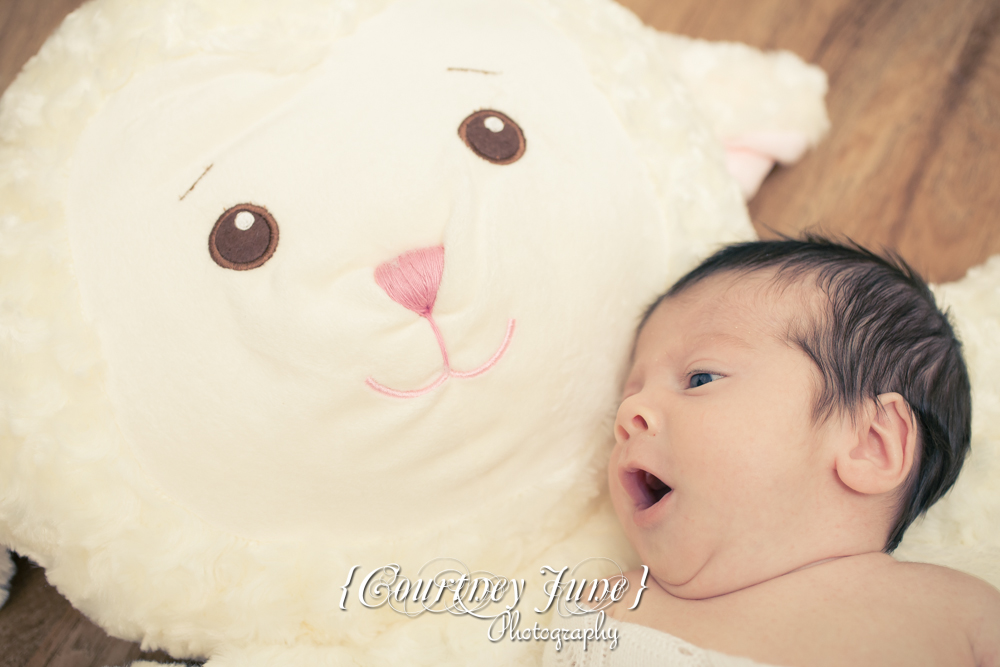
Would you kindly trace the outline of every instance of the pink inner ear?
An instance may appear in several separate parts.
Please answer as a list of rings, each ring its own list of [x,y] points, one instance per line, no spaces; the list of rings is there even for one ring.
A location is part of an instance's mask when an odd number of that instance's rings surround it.
[[[755,195],[763,181],[774,165],[774,161],[766,155],[749,150],[726,148],[726,168],[738,183],[744,199],[748,201]]]
[[[739,183],[744,199],[749,200],[754,196],[775,163],[790,164],[800,159],[808,147],[808,141],[805,135],[796,132],[774,131],[763,131],[743,135],[729,139],[725,143],[727,169]]]
[[[426,317],[432,312],[443,273],[444,259],[444,246],[436,246],[409,251],[400,255],[394,259],[379,265],[375,270],[375,281],[394,301],[419,315]]]

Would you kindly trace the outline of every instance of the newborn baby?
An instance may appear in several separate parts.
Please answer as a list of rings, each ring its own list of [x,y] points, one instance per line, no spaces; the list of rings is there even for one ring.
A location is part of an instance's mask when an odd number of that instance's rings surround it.
[[[1000,665],[1000,592],[980,580],[939,566],[899,562],[890,556],[909,524],[945,493],[956,480],[970,441],[970,387],[958,340],[925,284],[905,265],[823,240],[743,243],[723,249],[680,280],[650,308],[642,322],[615,427],[616,444],[609,465],[610,492],[619,520],[646,567],[626,574],[631,593],[607,610],[606,624],[618,627],[621,638],[613,652],[606,642],[549,650],[546,661],[553,664],[800,665]],[[628,609],[644,582],[646,588],[636,609]],[[593,626],[593,618],[577,617],[577,622]]]

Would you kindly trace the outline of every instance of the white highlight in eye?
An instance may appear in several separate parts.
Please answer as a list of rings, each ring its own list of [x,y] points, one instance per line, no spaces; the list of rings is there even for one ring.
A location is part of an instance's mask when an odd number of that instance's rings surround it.
[[[488,116],[483,122],[485,127],[492,132],[497,133],[503,130],[505,126],[504,122],[499,118],[495,116]]]
[[[255,219],[253,213],[246,211],[241,211],[236,216],[234,222],[236,227],[241,230],[248,230],[254,223]]]

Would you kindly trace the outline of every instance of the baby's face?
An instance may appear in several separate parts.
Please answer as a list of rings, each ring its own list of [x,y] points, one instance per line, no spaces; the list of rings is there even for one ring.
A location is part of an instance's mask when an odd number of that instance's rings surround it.
[[[821,425],[813,424],[812,409],[820,373],[806,354],[783,339],[789,323],[805,309],[804,292],[795,286],[782,292],[765,288],[766,276],[714,276],[659,305],[638,336],[634,360],[615,423],[616,444],[609,466],[610,493],[626,534],[658,583],[680,597],[702,598],[736,590],[794,569],[806,555],[818,505],[835,477],[831,440],[850,425],[834,418]]]

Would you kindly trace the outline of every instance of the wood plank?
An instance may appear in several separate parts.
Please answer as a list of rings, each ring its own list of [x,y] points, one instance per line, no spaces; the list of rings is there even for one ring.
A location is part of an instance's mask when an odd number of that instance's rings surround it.
[[[7,88],[26,61],[37,52],[47,37],[61,22],[67,14],[82,4],[83,0],[0,0],[0,92]]]
[[[709,39],[735,39],[763,48],[786,48],[823,67],[830,76],[828,106],[833,128],[829,137],[800,164],[773,172],[749,208],[759,233],[767,238],[777,232],[794,236],[806,230],[851,238],[871,247],[895,249],[931,281],[958,279],[967,268],[1000,251],[1000,234],[993,214],[1000,199],[1000,183],[991,175],[998,165],[1000,49],[995,38],[1000,20],[1000,3],[995,0],[831,0],[817,3],[768,1],[746,3],[691,0],[623,0],[654,27]]]
[[[17,572],[12,582],[10,596],[6,604],[0,611],[0,657],[0,667],[18,667],[26,664],[37,649],[50,633],[70,605],[45,580],[44,570],[31,564],[27,559],[17,558]]]
[[[911,187],[912,195],[895,222],[900,250],[907,256],[921,256],[929,249],[934,249],[942,266],[955,267],[944,277],[956,277],[959,273],[958,268],[968,263],[978,263],[1000,250],[1000,226],[995,213],[1000,210],[1000,182],[997,177],[1000,140],[1000,43],[996,32],[1000,24],[1000,2],[984,9],[966,40],[957,62],[950,70],[947,90],[939,113],[940,121],[933,131],[921,168],[915,171]]]
[[[0,667],[102,667],[106,665],[123,665],[140,658],[158,661],[169,661],[169,656],[161,652],[142,652],[137,644],[108,636],[105,632],[88,620],[45,580],[44,570],[25,558],[19,556],[16,560],[18,570],[12,583],[10,599],[0,612]]]
[[[140,651],[134,644],[109,637],[73,608],[69,606],[54,624],[50,632],[39,645],[26,663],[26,667],[101,667],[105,665],[122,665],[138,658]]]

